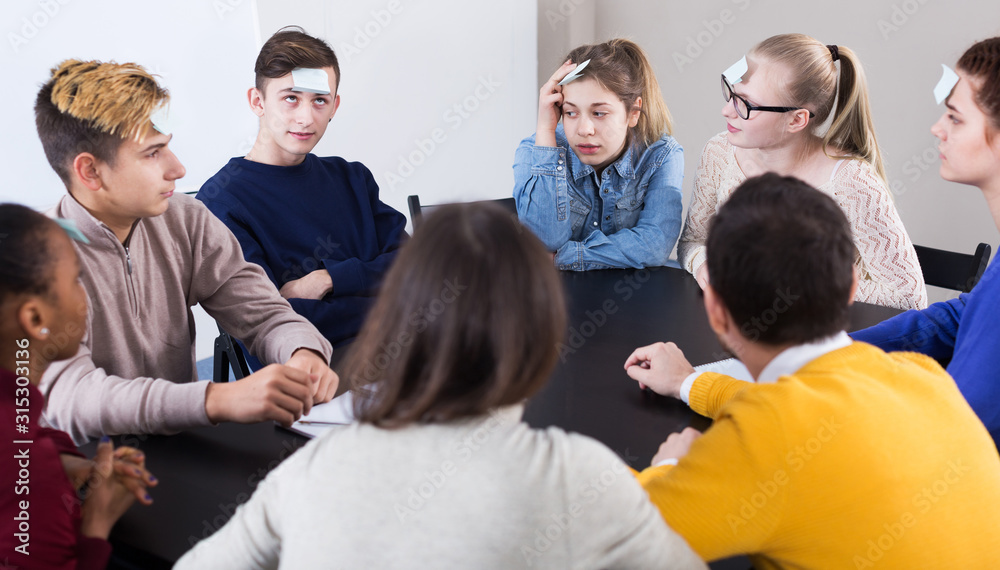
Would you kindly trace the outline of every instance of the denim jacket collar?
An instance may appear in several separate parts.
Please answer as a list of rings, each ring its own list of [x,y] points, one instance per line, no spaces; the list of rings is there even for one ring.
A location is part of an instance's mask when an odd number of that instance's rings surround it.
[[[625,179],[634,179],[636,175],[632,157],[634,156],[635,144],[629,144],[620,158],[616,161],[612,165],[620,176]],[[579,180],[588,176],[596,170],[593,167],[582,163],[576,153],[570,150],[571,158],[573,165],[573,176],[575,180]]]

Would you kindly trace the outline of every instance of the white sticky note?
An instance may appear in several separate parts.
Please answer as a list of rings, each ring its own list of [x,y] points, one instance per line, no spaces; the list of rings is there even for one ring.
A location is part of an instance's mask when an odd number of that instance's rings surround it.
[[[561,86],[569,83],[581,77],[583,69],[592,61],[588,59],[577,66],[557,84]]]
[[[314,68],[297,68],[292,70],[293,84],[292,91],[316,93],[319,94],[330,94],[329,83],[329,77],[325,70]]]
[[[943,63],[942,65],[943,71],[942,76],[934,89],[934,94],[937,104],[941,104],[949,95],[959,80],[959,77],[956,72]]]
[[[172,133],[172,127],[170,122],[168,106],[164,104],[159,107],[150,115],[150,119],[155,129],[163,134],[168,135]]]
[[[723,72],[723,74],[728,82],[733,85],[742,81],[742,77],[748,71],[748,65],[745,54],[741,59],[732,65]]]

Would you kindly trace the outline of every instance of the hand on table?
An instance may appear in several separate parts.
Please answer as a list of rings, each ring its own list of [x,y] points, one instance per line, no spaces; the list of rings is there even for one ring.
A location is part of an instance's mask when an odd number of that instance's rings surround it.
[[[665,343],[661,342],[636,349],[625,362],[624,367],[629,377],[639,382],[640,387],[648,387],[658,394],[679,398],[681,385],[687,376],[695,371],[682,352],[674,343]]]
[[[224,421],[232,421],[240,423],[252,423],[268,420],[276,421],[287,427],[311,409],[315,390],[319,377],[297,367],[276,364],[272,364],[238,381],[222,383],[209,383],[206,394],[206,412],[210,421],[217,423]]]
[[[699,285],[702,290],[706,289],[709,283],[709,277],[707,263],[703,263],[697,270],[695,274],[695,277]]]
[[[335,395],[339,384],[339,377],[329,366],[325,358],[310,349],[300,348],[293,353],[291,358],[286,362],[286,366],[296,368],[318,377],[318,381],[313,384],[312,397],[314,404],[329,402]]]

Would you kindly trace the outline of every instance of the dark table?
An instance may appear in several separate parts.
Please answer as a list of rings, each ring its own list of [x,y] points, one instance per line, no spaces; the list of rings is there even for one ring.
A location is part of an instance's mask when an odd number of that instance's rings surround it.
[[[556,426],[597,438],[637,469],[647,466],[666,435],[691,425],[704,430],[709,421],[690,411],[684,403],[643,391],[624,372],[623,363],[634,348],[658,341],[674,341],[695,365],[728,357],[709,328],[699,288],[692,276],[673,267],[638,270],[611,270],[563,274],[569,311],[568,334],[560,351],[560,361],[548,385],[526,406],[525,421],[536,427]],[[227,424],[216,427],[195,429],[171,436],[121,436],[115,443],[135,446],[147,453],[147,465],[161,482],[151,493],[155,503],[150,507],[134,506],[114,528],[112,538],[117,558],[130,560],[139,569],[167,568],[201,538],[209,536],[227,522],[238,505],[246,501],[266,474],[309,440],[270,424],[243,425]],[[864,304],[853,305],[851,331],[863,328],[898,314],[898,310]],[[87,455],[93,455],[93,443],[85,448]]]

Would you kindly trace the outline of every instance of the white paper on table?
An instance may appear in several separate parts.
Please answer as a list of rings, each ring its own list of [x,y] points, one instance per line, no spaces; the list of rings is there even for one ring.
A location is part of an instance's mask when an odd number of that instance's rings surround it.
[[[331,428],[343,425],[349,425],[355,422],[353,407],[353,393],[349,391],[326,403],[313,406],[309,414],[303,416],[291,426],[291,430],[309,437],[316,437],[325,433]],[[314,424],[305,422],[324,422]]]
[[[730,358],[723,360],[717,361],[704,364],[694,367],[697,372],[713,372],[725,375],[741,381],[751,382],[755,381],[751,374],[742,362],[735,358]]]

